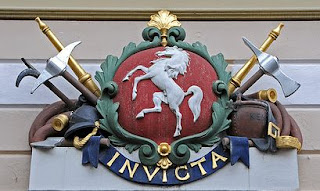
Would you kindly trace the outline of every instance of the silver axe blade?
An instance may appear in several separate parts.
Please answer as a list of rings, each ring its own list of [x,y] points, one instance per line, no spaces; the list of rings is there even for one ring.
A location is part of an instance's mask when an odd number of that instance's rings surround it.
[[[42,84],[46,81],[51,79],[57,76],[65,71],[67,66],[68,61],[71,54],[71,53],[75,47],[81,43],[81,41],[77,41],[77,42],[72,43],[67,46],[62,50],[54,57],[50,58],[47,62],[46,68],[43,71],[37,79],[32,89],[31,94],[33,94],[36,89]],[[47,64],[51,62],[53,62],[56,64]]]
[[[294,93],[299,89],[300,85],[299,83],[289,77],[285,74],[284,74],[280,68],[279,62],[277,57],[274,56],[261,51],[252,43],[247,39],[243,36],[243,40],[246,45],[253,51],[256,56],[257,57],[260,68],[263,72],[275,78],[280,84],[282,88],[283,94],[284,92],[285,97],[288,97]]]

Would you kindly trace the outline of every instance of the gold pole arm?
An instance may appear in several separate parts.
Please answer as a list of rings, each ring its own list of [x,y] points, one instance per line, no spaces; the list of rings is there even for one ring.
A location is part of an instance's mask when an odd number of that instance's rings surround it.
[[[94,82],[91,77],[91,75],[84,70],[76,61],[71,55],[70,58],[68,62],[68,64],[70,67],[74,72],[78,78],[81,83],[86,87],[94,94],[98,97],[100,97],[101,93],[98,87]],[[41,21],[39,17],[38,16],[35,20],[39,25],[39,27],[42,31],[48,38],[58,51],[61,51],[64,47],[62,44],[45,23]]]
[[[252,68],[257,60],[256,56],[252,56],[248,62],[233,76],[229,83],[228,88],[229,95],[231,95],[234,91],[236,88],[240,87],[242,81]],[[269,34],[268,37],[261,46],[260,49],[261,51],[265,52],[269,47],[274,40],[276,40],[279,35],[281,30],[284,25],[283,23],[280,23],[277,28],[273,29]]]

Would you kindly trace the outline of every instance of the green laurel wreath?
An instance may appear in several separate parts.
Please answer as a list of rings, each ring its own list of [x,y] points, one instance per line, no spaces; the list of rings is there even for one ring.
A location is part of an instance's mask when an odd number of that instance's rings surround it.
[[[137,45],[133,43],[129,43],[123,50],[122,54],[119,58],[109,55],[101,65],[102,72],[96,72],[95,77],[101,86],[102,95],[97,104],[97,109],[103,117],[100,121],[102,129],[110,133],[109,139],[113,145],[126,148],[129,153],[139,149],[139,157],[142,164],[147,165],[154,165],[159,161],[160,156],[157,152],[158,145],[150,139],[135,135],[122,128],[118,122],[118,115],[117,111],[119,107],[119,103],[113,103],[112,98],[116,95],[118,88],[116,83],[112,81],[115,73],[123,61],[132,55],[140,51],[156,47],[161,46],[161,33],[156,27],[147,27],[142,34],[145,41]],[[223,55],[219,54],[211,57],[208,53],[206,46],[198,42],[191,44],[183,42],[185,35],[184,29],[180,27],[173,27],[168,32],[168,46],[176,46],[195,53],[207,60],[215,70],[219,79],[213,83],[213,90],[218,97],[217,102],[213,103],[212,108],[213,109],[212,118],[213,123],[209,128],[202,132],[197,134],[182,138],[171,143],[172,151],[168,157],[174,164],[179,165],[185,164],[190,159],[190,149],[196,152],[200,150],[202,146],[212,146],[220,140],[218,135],[229,127],[230,122],[227,118],[231,111],[229,107],[230,103],[227,90],[227,85],[231,77],[231,73],[225,71],[228,64],[224,59]]]

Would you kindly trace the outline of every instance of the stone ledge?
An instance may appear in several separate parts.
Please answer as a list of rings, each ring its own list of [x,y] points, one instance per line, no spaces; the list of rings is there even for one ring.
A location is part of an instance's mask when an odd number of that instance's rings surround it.
[[[29,190],[157,190],[161,189],[172,190],[298,190],[299,184],[297,154],[296,150],[281,150],[275,155],[262,153],[254,148],[250,148],[250,169],[247,169],[243,164],[238,162],[233,167],[229,164],[214,174],[195,182],[179,186],[161,187],[137,184],[123,179],[114,174],[103,166],[99,165],[97,169],[87,166],[81,166],[82,153],[74,148],[64,147],[58,147],[50,150],[42,150],[33,148],[32,155],[30,177]]]

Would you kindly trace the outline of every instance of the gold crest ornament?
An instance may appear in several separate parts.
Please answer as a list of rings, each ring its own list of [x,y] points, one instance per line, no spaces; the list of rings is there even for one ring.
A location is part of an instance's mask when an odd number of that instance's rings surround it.
[[[158,152],[161,156],[161,158],[158,162],[157,165],[161,167],[163,169],[168,169],[172,164],[172,163],[167,156],[171,153],[171,146],[167,143],[160,143],[160,145],[158,147]]]
[[[170,28],[177,26],[177,27],[181,26],[181,23],[177,20],[177,16],[172,14],[170,14],[170,12],[166,10],[162,10],[157,13],[159,14],[155,14],[150,17],[151,19],[148,23],[147,25],[150,27],[154,27],[158,28],[161,32],[161,37],[162,41],[161,42],[162,46],[166,46],[167,44],[167,33]]]

